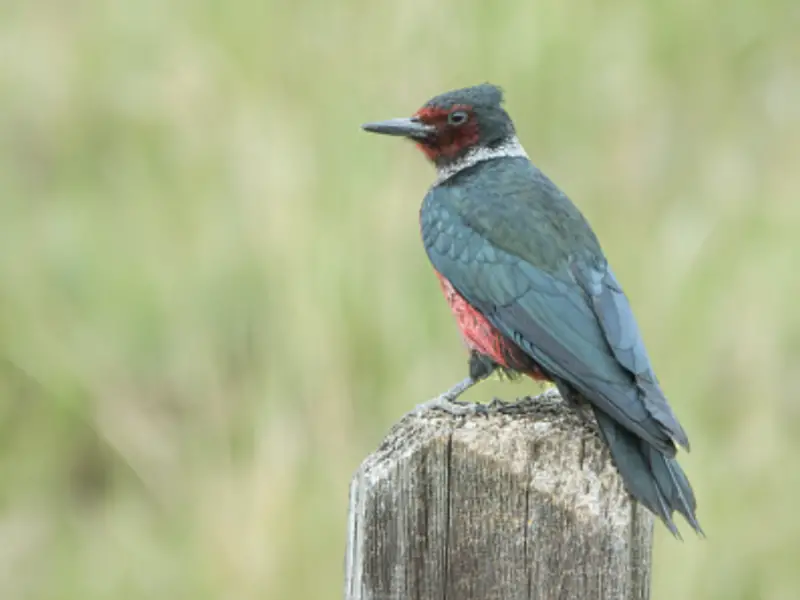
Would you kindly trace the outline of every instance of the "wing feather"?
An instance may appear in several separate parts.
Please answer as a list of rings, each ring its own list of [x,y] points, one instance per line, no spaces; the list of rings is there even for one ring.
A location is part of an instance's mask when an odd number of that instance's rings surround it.
[[[422,227],[426,250],[433,265],[467,301],[483,313],[492,324],[521,347],[547,372],[570,383],[591,402],[628,430],[635,433],[668,456],[676,454],[672,438],[684,445],[688,441],[658,386],[628,302],[613,274],[604,264],[598,268],[566,259],[557,271],[547,272],[504,248],[463,221],[456,212],[440,204],[435,207],[436,217],[443,227]]]

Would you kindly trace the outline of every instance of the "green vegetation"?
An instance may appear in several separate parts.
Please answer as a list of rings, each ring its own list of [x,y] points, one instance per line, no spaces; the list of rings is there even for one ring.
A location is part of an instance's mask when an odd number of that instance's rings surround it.
[[[793,0],[710,2],[418,2],[185,2],[45,2],[7,2],[0,13],[0,597],[43,599],[151,598],[316,600],[341,597],[347,489],[352,471],[402,413],[463,377],[466,357],[419,241],[416,211],[433,173],[413,146],[360,133],[362,121],[409,114],[433,93],[486,80],[503,85],[523,141],[534,160],[584,208],[631,297],[661,381],[692,439],[693,452],[681,460],[696,489],[708,540],[678,543],[658,529],[654,598],[790,599],[800,590],[800,467],[800,243],[794,240],[800,225],[800,6]],[[534,384],[489,383],[470,391],[469,399],[510,398],[537,390]]]

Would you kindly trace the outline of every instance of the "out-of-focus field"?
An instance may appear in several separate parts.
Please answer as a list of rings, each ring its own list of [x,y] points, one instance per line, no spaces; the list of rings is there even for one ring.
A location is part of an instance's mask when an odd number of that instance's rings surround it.
[[[800,597],[800,241],[800,4],[795,0],[712,2],[556,1],[320,2],[54,1],[5,3],[0,10],[0,599],[193,598],[317,600],[341,597],[348,481],[356,466],[402,413],[463,377],[466,358],[419,241],[416,211],[433,173],[411,144],[360,133],[360,122],[409,114],[438,91],[488,80],[502,85],[528,152],[589,216],[633,303],[659,376],[692,441],[693,451],[681,459],[696,488],[708,540],[678,543],[658,529],[653,598],[792,599]],[[536,392],[536,385],[489,383],[470,392],[472,400]]]

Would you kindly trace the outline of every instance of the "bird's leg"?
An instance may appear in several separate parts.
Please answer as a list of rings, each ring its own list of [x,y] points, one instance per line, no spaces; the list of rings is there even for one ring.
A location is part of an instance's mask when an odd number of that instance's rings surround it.
[[[455,416],[474,414],[480,412],[479,405],[455,401],[455,399],[468,389],[479,382],[471,377],[467,377],[446,391],[430,401],[421,404],[417,406],[414,412],[419,414],[429,409],[441,410]]]
[[[460,402],[456,399],[467,390],[492,374],[498,366],[492,359],[475,351],[471,351],[469,362],[469,377],[456,384],[444,393],[433,399],[417,406],[414,412],[418,414],[428,409],[441,410],[455,416],[478,414],[488,414],[488,410],[485,405],[477,403]]]
[[[474,379],[476,382],[487,378],[499,368],[499,365],[490,357],[473,350],[470,354],[468,365],[470,378]]]
[[[470,388],[491,375],[497,367],[496,363],[490,358],[475,351],[471,351],[469,361],[469,376],[439,396],[425,403],[418,405],[414,412],[418,414],[427,409],[441,410],[455,416],[459,416],[475,414],[488,414],[487,408],[481,404],[456,401],[458,397]]]

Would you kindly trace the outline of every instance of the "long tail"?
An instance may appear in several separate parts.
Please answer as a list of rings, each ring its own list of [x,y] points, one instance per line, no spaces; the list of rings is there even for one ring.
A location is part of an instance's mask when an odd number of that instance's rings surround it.
[[[594,413],[601,432],[609,448],[613,460],[630,494],[663,521],[672,533],[680,539],[680,535],[672,517],[674,511],[679,511],[698,534],[704,535],[696,517],[696,499],[686,476],[675,459],[667,457],[637,436],[622,427],[602,411],[594,408]]]

